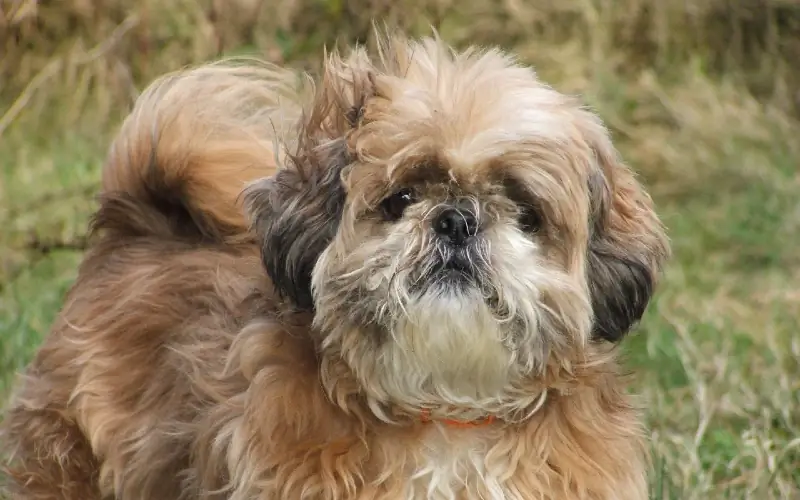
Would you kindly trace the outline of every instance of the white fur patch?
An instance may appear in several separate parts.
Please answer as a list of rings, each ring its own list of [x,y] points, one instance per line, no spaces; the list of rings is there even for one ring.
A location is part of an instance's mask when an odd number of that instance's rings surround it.
[[[434,422],[424,442],[421,452],[422,461],[412,473],[410,487],[406,495],[406,500],[524,500],[504,487],[502,477],[507,475],[507,464],[487,464],[487,455],[492,442],[496,437],[493,432],[483,428],[473,429],[450,429]]]
[[[453,294],[427,293],[406,306],[406,315],[401,318],[392,333],[393,341],[384,347],[384,360],[387,370],[403,375],[405,381],[399,389],[399,396],[417,393],[429,384],[455,400],[462,397],[479,399],[494,394],[507,383],[512,357],[501,336],[502,332],[479,291],[475,289]],[[419,378],[411,383],[414,388],[405,386],[414,376]]]

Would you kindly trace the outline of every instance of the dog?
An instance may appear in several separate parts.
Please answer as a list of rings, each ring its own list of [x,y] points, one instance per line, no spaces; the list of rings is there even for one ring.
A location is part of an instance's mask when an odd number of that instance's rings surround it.
[[[413,39],[398,33],[381,32],[374,52],[362,46],[326,53],[318,80],[259,61],[221,61],[184,69],[156,80],[141,94],[109,150],[88,250],[53,328],[19,381],[3,422],[8,491],[13,499],[283,500],[514,499],[647,499],[649,459],[641,410],[629,394],[616,347],[644,314],[670,253],[668,238],[648,193],[620,158],[601,119],[578,100],[543,84],[532,69],[499,48],[453,49],[437,35]]]

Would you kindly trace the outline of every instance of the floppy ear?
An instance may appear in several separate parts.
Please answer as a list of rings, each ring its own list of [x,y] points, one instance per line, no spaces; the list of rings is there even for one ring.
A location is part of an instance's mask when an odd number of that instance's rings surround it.
[[[351,152],[348,146],[348,136],[358,126],[365,101],[372,92],[371,75],[364,65],[357,64],[357,53],[349,61],[343,61],[335,54],[327,60],[324,75],[315,97],[311,112],[302,119],[296,151],[288,155],[288,160],[273,177],[262,180],[245,190],[245,204],[252,226],[262,245],[261,254],[263,264],[278,293],[293,302],[296,307],[305,310],[312,310],[311,276],[317,259],[335,236],[345,204],[346,194],[341,175],[344,168],[352,162]]]
[[[650,197],[638,182],[629,168],[622,163],[605,129],[593,114],[590,119],[583,121],[581,128],[585,139],[594,153],[595,169],[590,175],[590,193],[593,211],[593,225],[589,243],[587,273],[594,315],[593,338],[614,342],[620,341],[642,317],[650,301],[663,266],[670,252],[664,228],[656,214]]]
[[[330,148],[327,159],[320,158],[319,168],[311,169],[310,176],[303,178],[297,169],[290,167],[278,171],[273,177],[261,181],[248,189],[245,198],[255,232],[261,242],[261,256],[264,267],[279,295],[290,300],[300,309],[313,309],[313,304],[310,286],[312,271],[318,257],[335,235],[345,200],[345,194],[339,175],[348,158],[338,139]]]

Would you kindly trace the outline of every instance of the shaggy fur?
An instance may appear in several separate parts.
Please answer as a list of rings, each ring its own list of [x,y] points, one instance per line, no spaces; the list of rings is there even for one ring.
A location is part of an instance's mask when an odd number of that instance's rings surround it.
[[[645,311],[669,250],[649,197],[618,157],[600,120],[574,100],[543,85],[532,71],[498,50],[451,51],[438,37],[415,41],[385,35],[375,58],[359,47],[345,58],[330,54],[318,85],[272,66],[219,64],[186,70],[157,81],[142,96],[112,146],[104,173],[101,204],[93,223],[93,242],[57,321],[19,383],[2,425],[12,499],[411,500],[645,499],[647,462],[640,416],[626,394],[613,349]]]

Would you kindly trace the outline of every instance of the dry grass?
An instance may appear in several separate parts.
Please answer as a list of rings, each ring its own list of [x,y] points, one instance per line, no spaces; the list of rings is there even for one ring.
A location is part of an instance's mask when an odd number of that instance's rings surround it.
[[[673,238],[675,257],[656,301],[627,347],[629,365],[639,374],[636,390],[645,396],[656,459],[652,498],[689,499],[746,498],[751,499],[800,498],[800,254],[800,66],[800,4],[795,0],[536,0],[403,0],[280,0],[177,1],[149,0],[0,0],[0,293],[0,395],[8,388],[13,371],[22,367],[46,330],[74,273],[80,254],[71,247],[83,232],[104,149],[122,113],[145,83],[163,71],[230,53],[246,52],[300,67],[313,68],[325,44],[368,41],[371,17],[423,34],[433,24],[452,44],[494,43],[514,50],[559,90],[583,94],[613,128],[619,147],[651,188]]]

